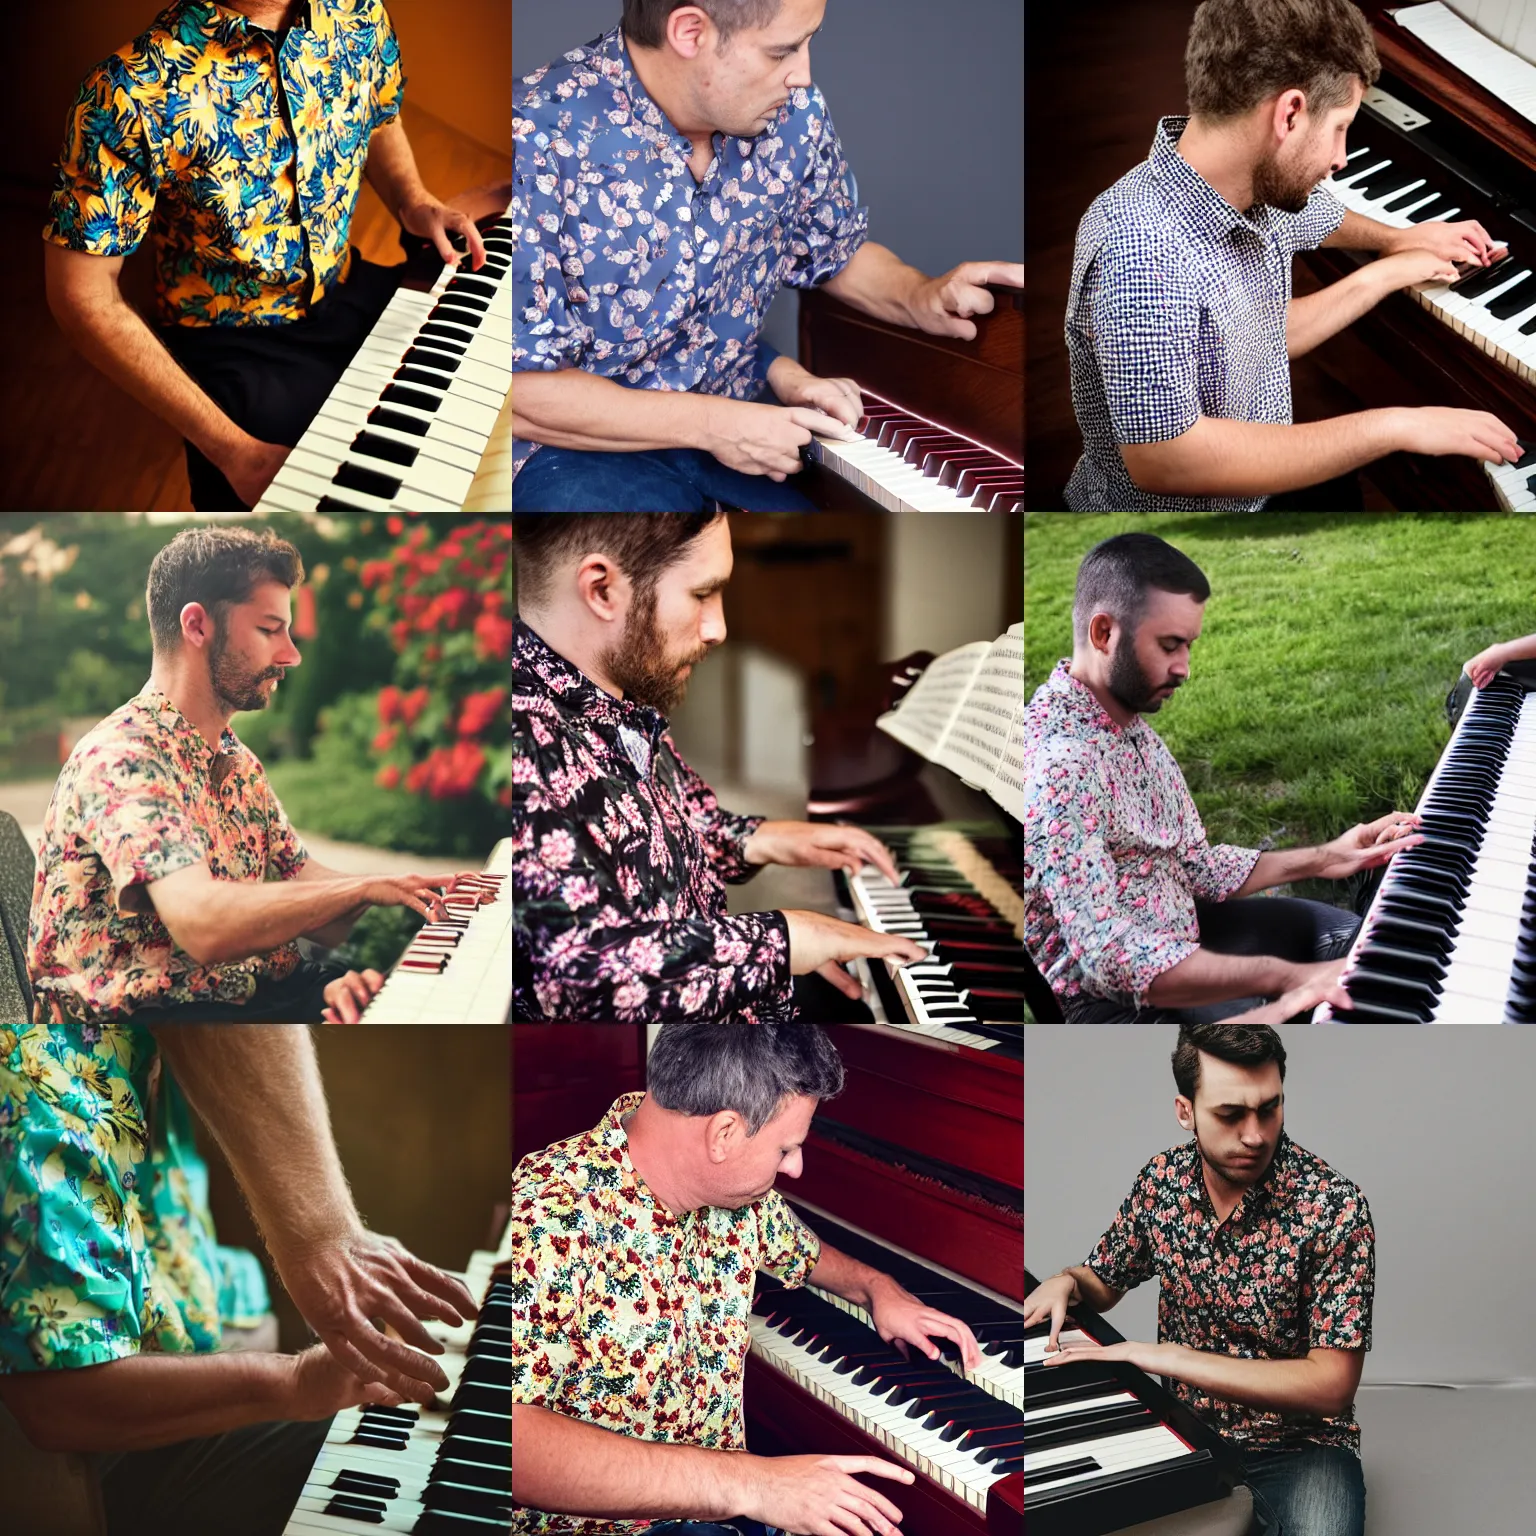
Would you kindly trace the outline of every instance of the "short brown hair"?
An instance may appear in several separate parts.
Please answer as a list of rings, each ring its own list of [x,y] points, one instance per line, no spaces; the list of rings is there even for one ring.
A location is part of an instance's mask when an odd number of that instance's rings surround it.
[[[766,27],[777,17],[783,0],[624,0],[623,31],[628,42],[647,48],[659,48],[664,43],[668,21],[672,13],[686,5],[695,6],[709,16],[718,30],[723,45],[738,31]]]
[[[1245,114],[1263,101],[1287,89],[1301,89],[1312,114],[1329,111],[1349,101],[1355,79],[1370,87],[1380,75],[1380,64],[1368,22],[1352,0],[1204,0],[1195,13],[1184,58],[1190,113],[1217,120]]]
[[[149,572],[146,600],[154,647],[160,651],[174,651],[181,642],[180,613],[188,603],[199,602],[221,627],[228,608],[249,601],[259,580],[273,580],[291,588],[305,580],[303,564],[297,548],[270,531],[228,526],[201,526],[183,530],[156,555]]]
[[[554,572],[561,563],[597,550],[611,557],[633,584],[642,606],[666,570],[683,559],[688,545],[723,514],[715,512],[691,514],[655,513],[607,514],[603,513],[513,514],[513,557],[519,600],[537,608],[548,598]]]
[[[1176,1085],[1181,1096],[1193,1101],[1200,1082],[1199,1054],[1203,1052],[1228,1063],[1252,1067],[1273,1061],[1277,1064],[1282,1084],[1285,1077],[1286,1051],[1279,1033],[1270,1026],[1206,1023],[1181,1025],[1171,1061]]]

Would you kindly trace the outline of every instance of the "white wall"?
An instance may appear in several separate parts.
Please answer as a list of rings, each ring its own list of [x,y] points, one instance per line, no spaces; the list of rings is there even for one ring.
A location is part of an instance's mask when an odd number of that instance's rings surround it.
[[[888,605],[883,655],[894,660],[921,648],[939,654],[968,642],[995,638],[1019,617],[1005,618],[1003,611],[1006,573],[1006,519],[985,512],[938,515],[900,515],[889,518]]]

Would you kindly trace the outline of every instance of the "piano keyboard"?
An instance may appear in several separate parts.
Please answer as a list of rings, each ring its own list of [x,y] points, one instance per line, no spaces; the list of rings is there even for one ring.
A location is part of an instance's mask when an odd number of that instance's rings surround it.
[[[1536,909],[1536,883],[1532,836],[1536,831],[1536,704],[1514,679],[1501,672],[1486,689],[1473,693],[1417,807],[1427,842],[1394,856],[1350,953],[1342,978],[1353,1004],[1347,1011],[1320,1004],[1314,1022],[1406,1022],[1467,1024],[1529,1021],[1536,988]]]
[[[499,452],[500,417],[511,390],[511,210],[485,233],[486,263],[477,274],[464,262],[446,265],[430,293],[399,289],[259,503],[255,511],[450,511],[464,508],[484,459]],[[504,434],[510,451],[510,422]]]
[[[979,1510],[986,1510],[988,1489],[1025,1465],[1023,1328],[1020,1304],[827,1216],[799,1199],[790,1201],[800,1217],[832,1246],[887,1273],[929,1305],[963,1319],[974,1332],[984,1356],[976,1371],[963,1370],[958,1346],[940,1339],[941,1358],[932,1362],[913,1351],[910,1361],[881,1340],[867,1311],[816,1286],[790,1290],[761,1275],[751,1323],[751,1352],[885,1445],[898,1458]]]
[[[907,411],[869,391],[864,391],[866,417],[858,426],[863,440],[857,444],[816,437],[807,451],[811,459],[834,472],[888,511],[1023,511],[1024,470],[1021,465],[967,437]]]
[[[365,1407],[346,1410],[336,1415],[283,1535],[307,1536],[311,1533],[356,1533],[367,1528],[425,1536],[490,1536],[511,1531],[511,1297],[506,1265],[510,1258],[510,1223],[499,1251],[474,1253],[462,1280],[480,1303],[480,1317],[453,1330],[433,1321],[423,1324],[447,1351],[435,1358],[450,1380],[434,1406]]]
[[[381,988],[362,1013],[360,1022],[367,1024],[472,1023],[500,1024],[511,1021],[511,838],[503,838],[493,850],[480,877],[466,890],[457,889],[444,898],[450,914],[446,921],[427,923],[416,933]],[[480,901],[478,892],[493,892],[491,901]]]

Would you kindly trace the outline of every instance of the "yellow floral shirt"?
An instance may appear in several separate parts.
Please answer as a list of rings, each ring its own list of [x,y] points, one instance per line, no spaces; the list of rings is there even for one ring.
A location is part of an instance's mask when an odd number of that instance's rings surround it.
[[[62,770],[45,817],[29,923],[27,962],[35,994],[34,1022],[64,1016],[97,1022],[125,1018],[137,1009],[206,1001],[248,1002],[261,979],[286,979],[300,962],[294,942],[239,961],[201,965],[177,946],[142,888],[205,859],[215,878],[251,881],[294,879],[308,857],[274,794],[258,759],[226,728],[215,751],[163,693],[148,688],[86,734]]]
[[[125,256],[150,233],[156,257],[159,320],[166,325],[271,325],[299,319],[350,271],[349,232],[372,132],[397,116],[404,86],[398,44],[382,0],[313,0],[280,44],[237,12],[200,0],[176,0],[133,42],[119,49],[88,75],[71,110],[44,238],[64,247],[106,256]]]
[[[791,1287],[804,1284],[820,1257],[820,1240],[795,1217],[777,1190],[738,1210],[707,1207],[677,1217],[652,1195],[631,1163],[623,1121],[645,1097],[636,1092],[619,1098],[596,1128],[523,1158],[513,1175],[511,1238],[513,1402],[531,1404],[635,1438],[722,1450],[745,1450],[742,1389],[755,1271],[763,1268]],[[525,1510],[517,1512],[515,1529],[537,1536],[607,1536],[644,1531],[653,1521],[595,1519]]]

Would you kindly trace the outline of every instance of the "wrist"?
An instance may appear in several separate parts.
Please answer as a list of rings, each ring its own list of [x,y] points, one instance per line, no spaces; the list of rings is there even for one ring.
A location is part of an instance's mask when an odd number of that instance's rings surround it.
[[[781,403],[788,404],[791,397],[811,374],[797,360],[780,354],[771,364],[767,372],[767,381],[772,392]]]

